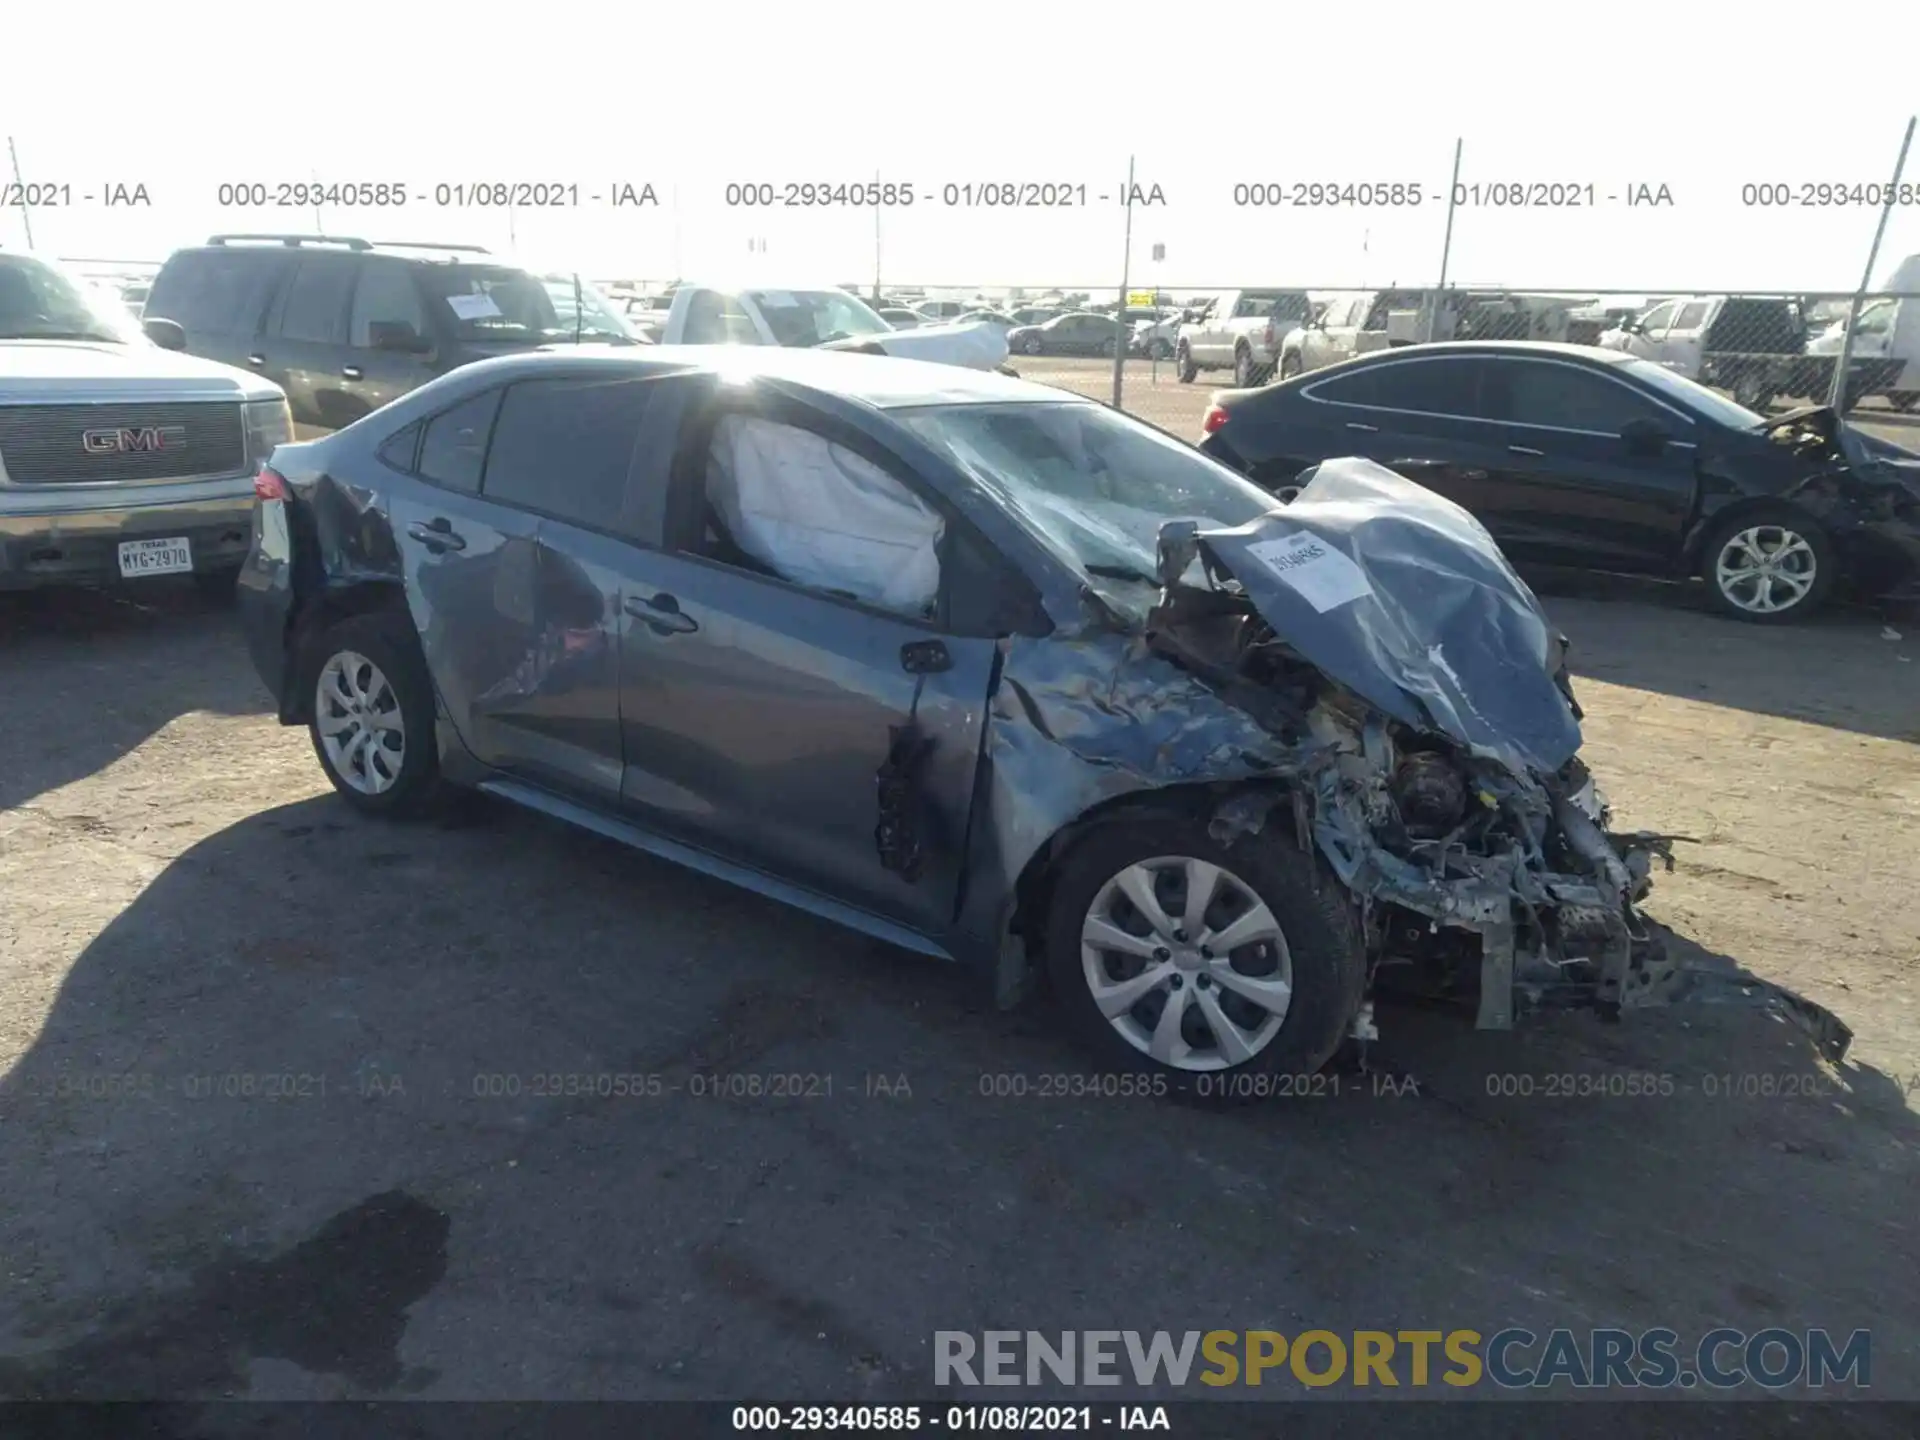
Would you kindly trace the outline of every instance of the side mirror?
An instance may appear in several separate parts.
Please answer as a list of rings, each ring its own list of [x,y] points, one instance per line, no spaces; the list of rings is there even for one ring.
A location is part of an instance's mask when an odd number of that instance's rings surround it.
[[[1657,455],[1663,451],[1670,437],[1660,425],[1649,419],[1636,419],[1626,422],[1619,435],[1630,452],[1637,455]]]
[[[158,317],[142,320],[143,332],[150,341],[160,348],[172,351],[185,352],[187,344],[186,334],[182,326],[176,322]]]
[[[373,347],[379,350],[415,354],[422,353],[431,347],[409,322],[401,321],[375,321],[369,322],[369,339]]]

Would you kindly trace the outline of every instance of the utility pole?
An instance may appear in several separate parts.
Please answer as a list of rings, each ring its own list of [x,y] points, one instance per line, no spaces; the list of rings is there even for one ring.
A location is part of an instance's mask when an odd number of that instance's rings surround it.
[[[35,249],[30,220],[30,207],[27,203],[27,194],[21,171],[14,139],[10,135],[8,145],[16,188],[19,194],[21,214],[27,249],[31,252]]]
[[[1125,236],[1123,248],[1123,266],[1119,305],[1115,318],[1117,326],[1114,339],[1113,404],[1117,410],[1122,404],[1124,365],[1127,353],[1125,317],[1130,279],[1131,220],[1134,185],[1135,157],[1130,155],[1125,200]]]

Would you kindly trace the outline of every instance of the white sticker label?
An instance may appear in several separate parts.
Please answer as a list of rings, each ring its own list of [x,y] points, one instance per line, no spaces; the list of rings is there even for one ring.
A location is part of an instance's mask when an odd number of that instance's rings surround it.
[[[1374,593],[1363,571],[1347,555],[1312,534],[1302,532],[1248,546],[1249,552],[1272,570],[1277,577],[1308,601],[1318,613],[1324,613]]]
[[[447,303],[457,317],[463,320],[473,320],[498,317],[503,313],[489,295],[482,293],[448,295]]]

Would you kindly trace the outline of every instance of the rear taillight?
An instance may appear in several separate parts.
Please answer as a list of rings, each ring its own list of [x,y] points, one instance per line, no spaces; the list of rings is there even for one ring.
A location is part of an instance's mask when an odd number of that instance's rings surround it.
[[[257,499],[264,501],[270,500],[285,501],[289,499],[289,493],[285,479],[270,467],[263,464],[254,480],[254,492]]]
[[[1202,435],[1212,435],[1225,425],[1229,418],[1228,411],[1221,404],[1216,403],[1209,405],[1202,422]]]

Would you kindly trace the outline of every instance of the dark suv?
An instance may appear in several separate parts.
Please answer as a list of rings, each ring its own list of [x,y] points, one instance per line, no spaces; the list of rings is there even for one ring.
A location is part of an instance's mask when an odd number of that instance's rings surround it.
[[[290,235],[215,235],[205,245],[177,251],[167,260],[153,284],[143,314],[176,322],[184,332],[186,351],[261,374],[285,389],[301,435],[336,430],[442,374],[476,360],[558,344],[646,344],[606,299],[574,273],[540,274],[492,257],[481,247]]]

